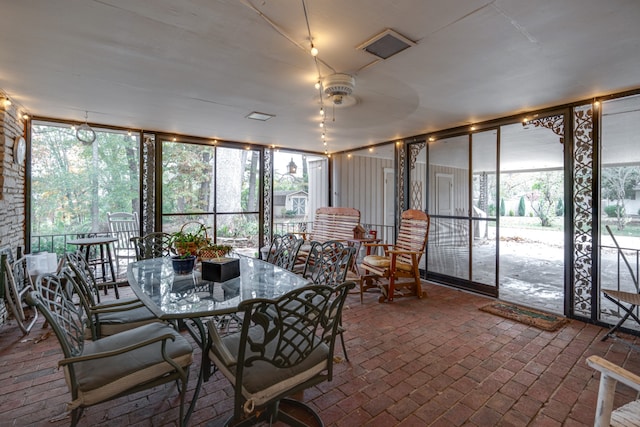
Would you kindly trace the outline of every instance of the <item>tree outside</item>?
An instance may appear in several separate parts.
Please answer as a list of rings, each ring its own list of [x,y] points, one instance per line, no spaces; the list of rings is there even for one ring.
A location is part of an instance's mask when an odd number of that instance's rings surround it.
[[[89,145],[78,140],[73,129],[66,125],[37,122],[32,125],[32,162],[31,225],[32,235],[63,234],[95,232],[107,230],[107,212],[133,212],[139,210],[139,144],[137,136],[122,132],[94,129],[97,139]]]
[[[618,230],[624,230],[630,218],[625,205],[625,199],[629,200],[636,197],[634,190],[640,183],[640,166],[620,166],[616,167],[602,167],[601,190],[602,198],[614,203],[603,208],[607,216],[615,218],[616,222],[616,226]]]

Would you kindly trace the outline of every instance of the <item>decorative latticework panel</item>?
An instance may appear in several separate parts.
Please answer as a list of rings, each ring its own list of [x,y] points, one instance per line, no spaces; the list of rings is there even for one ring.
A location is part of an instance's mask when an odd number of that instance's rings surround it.
[[[142,151],[141,155],[142,169],[141,184],[142,182],[141,207],[141,218],[142,226],[141,235],[147,234],[155,231],[155,151],[155,135],[146,133],[143,137]]]
[[[414,209],[423,210],[422,190],[423,188],[421,180],[416,182],[411,183],[411,208]]]
[[[402,212],[406,210],[405,190],[406,188],[406,179],[407,171],[406,152],[404,144],[396,144],[396,150],[398,154],[397,169],[396,173],[397,175],[397,193],[398,207],[397,205],[398,211],[396,214],[396,218],[400,218]]]
[[[573,265],[574,281],[573,286],[574,314],[591,317],[593,279],[592,275],[593,221],[592,215],[593,199],[593,170],[594,166],[593,155],[594,151],[593,142],[593,117],[592,104],[574,108],[573,116],[574,124],[574,144],[573,157],[574,161],[573,194],[573,221],[574,225],[573,232],[574,251],[573,256]]]
[[[479,183],[478,208],[484,212],[488,212],[488,198],[489,191],[488,180],[488,176],[487,172],[481,172],[479,175]]]
[[[546,128],[552,130],[555,134],[559,136],[559,143],[564,144],[564,115],[555,115],[553,116],[548,116],[540,118],[533,119],[528,121],[527,124],[536,127],[541,127]]]
[[[273,149],[263,149],[263,157],[264,161],[263,168],[264,173],[263,180],[263,190],[264,194],[263,201],[263,209],[264,237],[263,246],[269,246],[271,242],[272,230],[272,210],[273,188]]]
[[[422,180],[416,180],[416,182],[412,182],[410,177],[410,208],[413,209],[424,210],[423,197],[423,184]],[[420,143],[414,143],[409,145],[409,157],[408,161],[409,165],[409,175],[415,170],[417,161],[420,154],[426,147],[426,142],[422,142]]]

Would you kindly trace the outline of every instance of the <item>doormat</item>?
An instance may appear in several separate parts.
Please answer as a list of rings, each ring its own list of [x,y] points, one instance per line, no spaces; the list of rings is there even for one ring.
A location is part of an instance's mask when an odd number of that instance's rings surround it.
[[[525,324],[533,326],[546,331],[556,331],[568,323],[568,319],[554,314],[541,311],[531,308],[525,307],[510,303],[500,302],[496,302],[480,307],[480,310]]]

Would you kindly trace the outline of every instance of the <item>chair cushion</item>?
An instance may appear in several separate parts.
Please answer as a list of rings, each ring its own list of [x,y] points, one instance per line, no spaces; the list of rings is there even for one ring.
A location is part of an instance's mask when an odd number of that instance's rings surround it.
[[[115,312],[101,313],[98,315],[100,336],[109,336],[153,322],[161,322],[147,307],[142,306],[127,310],[125,309]],[[89,329],[88,333],[89,333],[88,337],[91,337]]]
[[[275,397],[323,372],[328,366],[329,347],[325,344],[321,344],[313,350],[311,354],[300,364],[286,368],[279,368],[265,361],[254,361],[251,366],[245,366],[243,376],[243,388],[242,393],[246,400],[251,399],[256,406],[263,405]],[[210,359],[231,382],[235,384],[236,364],[226,365],[215,346],[209,353]],[[233,333],[222,338],[224,345],[235,357],[238,353],[240,333]],[[261,329],[254,327],[248,333],[260,341]],[[248,354],[255,354],[251,350],[247,349]],[[274,346],[269,345],[267,351]]]
[[[68,405],[70,410],[80,406],[89,406],[106,400],[140,384],[151,381],[163,375],[173,372],[175,368],[163,360],[161,352],[161,341],[153,344],[130,351],[126,353],[98,359],[73,363],[73,367],[78,385],[78,397]],[[139,343],[143,341],[169,333],[175,337],[174,341],[168,340],[166,347],[168,356],[174,360],[178,365],[184,368],[188,367],[192,361],[192,347],[187,340],[172,328],[162,323],[155,322],[94,341],[85,342],[83,356],[114,350]],[[68,386],[72,389],[69,372],[70,366],[65,366],[65,374]]]
[[[389,268],[391,264],[391,257],[388,257],[376,255],[369,255],[364,257],[363,262],[364,264],[368,264],[375,267],[384,268]],[[396,269],[406,271],[412,271],[412,266],[413,265],[396,260]]]

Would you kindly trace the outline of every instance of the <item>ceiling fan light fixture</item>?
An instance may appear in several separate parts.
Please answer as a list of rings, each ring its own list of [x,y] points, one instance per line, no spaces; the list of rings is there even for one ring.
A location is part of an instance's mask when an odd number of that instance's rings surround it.
[[[337,73],[328,76],[323,83],[324,92],[331,100],[334,105],[342,105],[345,100],[345,97],[350,97],[352,94],[355,87],[355,78],[349,74]]]

